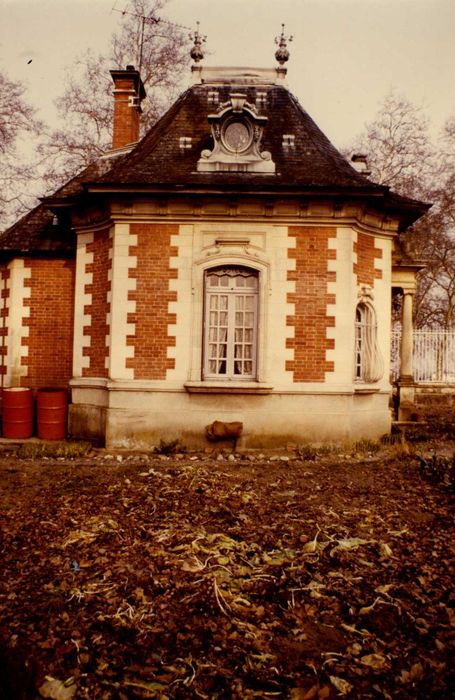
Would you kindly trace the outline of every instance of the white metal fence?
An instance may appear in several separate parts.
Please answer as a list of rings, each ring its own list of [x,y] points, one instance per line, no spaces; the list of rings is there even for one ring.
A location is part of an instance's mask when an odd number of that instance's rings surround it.
[[[413,377],[416,382],[443,383],[455,383],[455,331],[435,330],[420,330],[413,331]],[[398,379],[400,367],[400,345],[401,329],[392,331],[391,355],[391,371],[393,380]]]

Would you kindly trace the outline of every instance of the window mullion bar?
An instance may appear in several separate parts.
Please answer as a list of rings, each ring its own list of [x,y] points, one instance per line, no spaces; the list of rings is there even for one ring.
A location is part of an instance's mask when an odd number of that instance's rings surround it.
[[[234,355],[235,333],[235,295],[231,290],[228,296],[228,318],[227,341],[227,376],[231,378],[234,376]]]

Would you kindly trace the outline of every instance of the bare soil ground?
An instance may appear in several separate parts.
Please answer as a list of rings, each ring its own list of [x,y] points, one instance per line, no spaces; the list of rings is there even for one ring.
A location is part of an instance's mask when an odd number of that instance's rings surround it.
[[[452,698],[454,682],[450,679],[455,618],[453,610],[453,489],[446,473],[455,443],[427,442],[410,447],[393,445],[378,452],[341,453],[316,457],[310,452],[215,457],[211,455],[109,455],[101,451],[76,459],[22,459],[4,452],[0,459],[0,559],[0,700],[56,699],[131,700],[142,698],[279,698],[293,700],[345,698]],[[449,458],[443,467],[429,456],[444,449]]]

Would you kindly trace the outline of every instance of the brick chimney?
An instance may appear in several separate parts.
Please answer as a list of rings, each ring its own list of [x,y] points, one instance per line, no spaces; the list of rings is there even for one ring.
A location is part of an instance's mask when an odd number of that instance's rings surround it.
[[[145,98],[146,94],[139,72],[132,65],[128,65],[125,70],[112,70],[110,71],[114,84],[114,113],[113,136],[112,148],[115,149],[123,147],[136,142],[139,138],[140,114],[142,113],[141,102]]]

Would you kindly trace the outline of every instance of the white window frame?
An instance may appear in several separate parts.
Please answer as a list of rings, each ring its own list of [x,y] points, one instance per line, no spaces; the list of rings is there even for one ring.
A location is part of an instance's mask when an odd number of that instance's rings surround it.
[[[364,383],[374,383],[378,381],[382,378],[384,371],[384,366],[378,343],[378,327],[376,313],[372,305],[363,301],[357,304],[355,312],[355,329],[354,370],[354,378],[355,382]]]
[[[259,271],[246,265],[227,264],[214,266],[204,270],[204,315],[202,377],[203,381],[209,380],[250,382],[258,380],[257,373],[260,278]]]

